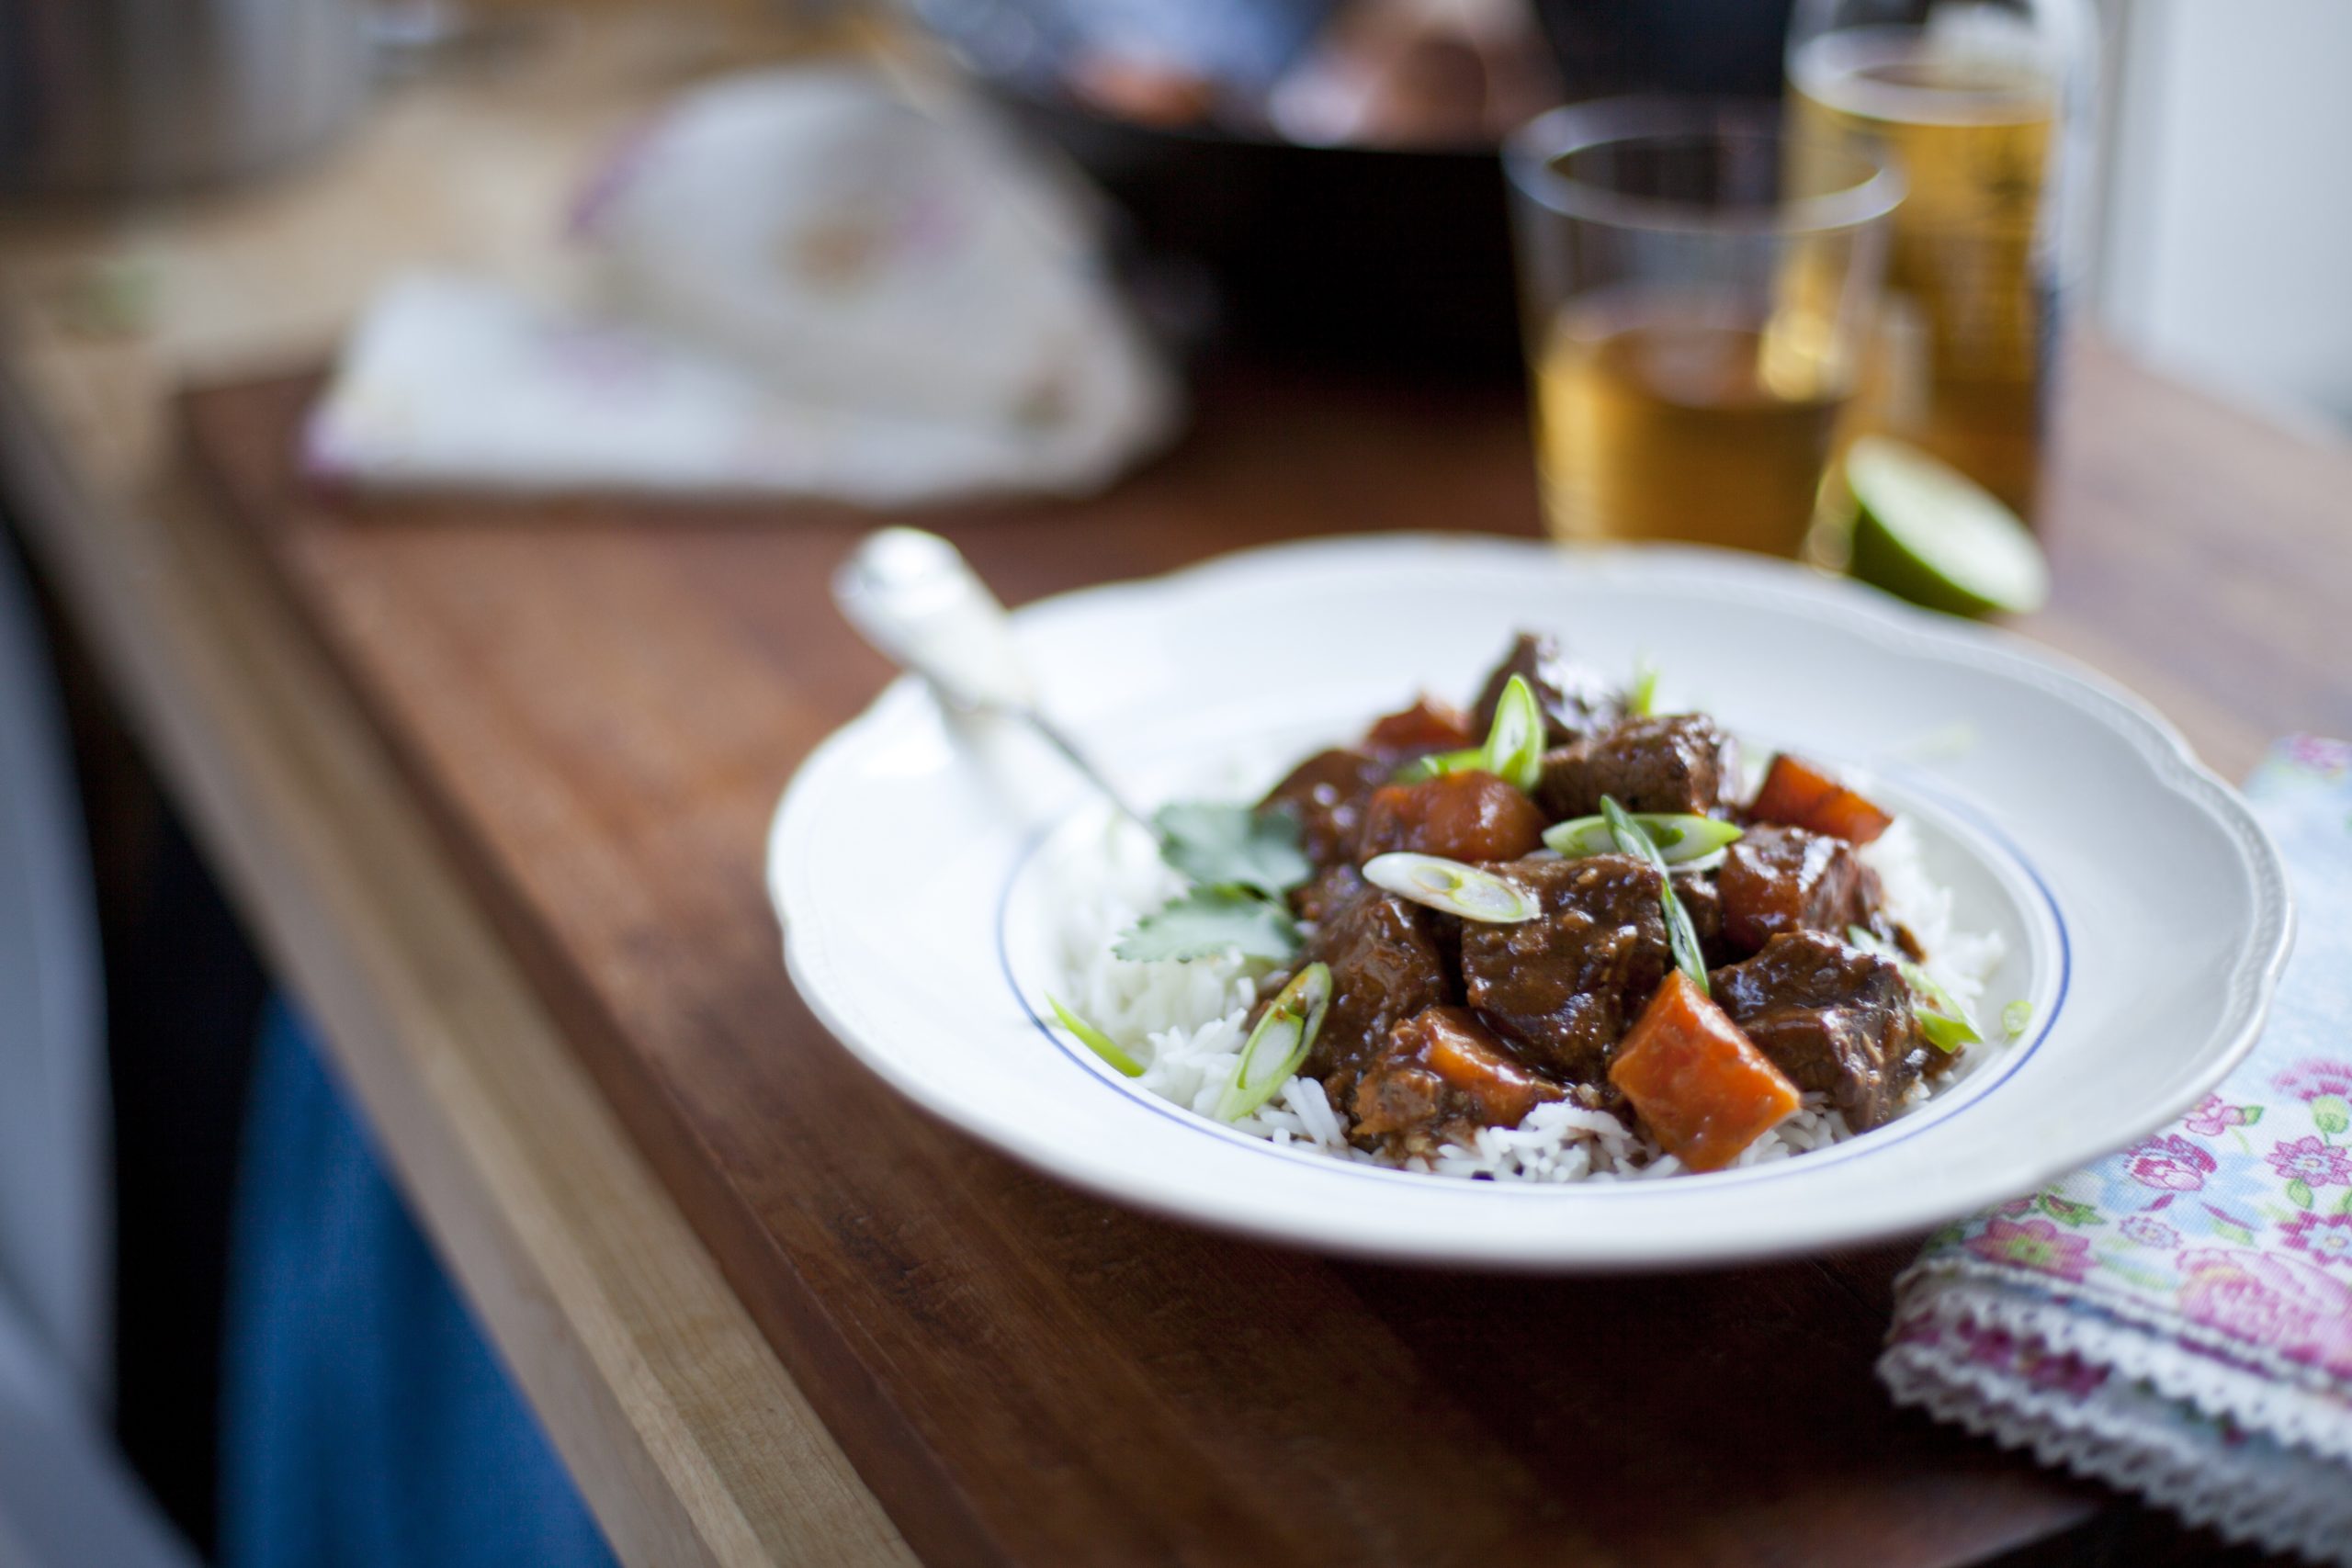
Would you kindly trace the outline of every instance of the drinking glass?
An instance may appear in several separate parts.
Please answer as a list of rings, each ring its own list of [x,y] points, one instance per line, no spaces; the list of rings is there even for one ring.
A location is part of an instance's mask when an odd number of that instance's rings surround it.
[[[1803,0],[1792,16],[1787,55],[1791,115],[1806,146],[1871,146],[1901,169],[1909,192],[1892,226],[1886,300],[1873,361],[1870,422],[1948,460],[2030,519],[2064,282],[2080,250],[2096,34],[2088,0]]]
[[[1773,108],[1738,101],[1608,99],[1553,110],[1518,132],[1505,144],[1547,525],[1563,541],[1683,539],[1795,557],[1803,549],[1845,412],[1860,387],[1886,257],[1888,219],[1902,197],[1902,178],[1871,148],[1808,148],[1796,157]]]

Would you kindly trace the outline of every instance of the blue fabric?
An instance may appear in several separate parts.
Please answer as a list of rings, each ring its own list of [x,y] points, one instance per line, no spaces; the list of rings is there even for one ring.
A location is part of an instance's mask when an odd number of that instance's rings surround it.
[[[291,1010],[273,1005],[259,1043],[235,1208],[225,1352],[220,1542],[222,1568],[431,1568],[528,1564],[535,1568],[599,1568],[615,1561],[569,1478],[444,1275]]]

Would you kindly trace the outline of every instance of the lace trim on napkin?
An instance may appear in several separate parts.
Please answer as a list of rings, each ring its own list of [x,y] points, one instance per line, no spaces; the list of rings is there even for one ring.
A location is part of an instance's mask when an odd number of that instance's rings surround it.
[[[1994,1331],[2037,1348],[2043,1359],[2086,1358],[2098,1376],[2145,1383],[2157,1393],[2213,1417],[2265,1431],[2330,1459],[2352,1462],[2352,1404],[2322,1375],[2264,1348],[2187,1324],[2122,1296],[2086,1286],[2081,1295],[2052,1297],[2017,1285],[1992,1267],[1937,1261],[1914,1267],[1897,1283],[1904,1305],[1890,1337],[1890,1356],[1931,1333]],[[2352,1474],[2343,1483],[2352,1495]]]
[[[2136,1494],[2233,1541],[2297,1552],[2321,1562],[2352,1564],[2352,1491],[2341,1467],[2230,1424],[2186,1420],[2181,1404],[2127,1377],[2114,1376],[2086,1398],[2066,1387],[2037,1387],[2013,1365],[1980,1364],[1951,1345],[1898,1344],[1881,1360],[1881,1375],[1898,1403],[1923,1408],[1935,1416],[2076,1473]]]

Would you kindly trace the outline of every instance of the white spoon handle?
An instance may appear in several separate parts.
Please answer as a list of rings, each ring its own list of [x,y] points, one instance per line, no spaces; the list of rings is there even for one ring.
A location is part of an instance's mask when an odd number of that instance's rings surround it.
[[[868,536],[836,572],[832,585],[835,601],[846,618],[876,649],[929,682],[944,700],[956,706],[998,713],[1031,727],[1118,808],[1141,823],[1145,818],[1036,705],[1035,690],[1012,637],[1008,612],[949,541],[922,530],[893,525]]]
[[[949,540],[910,527],[888,527],[869,535],[837,571],[832,583],[836,603],[854,626],[877,649],[931,683],[942,695],[960,706],[1026,709],[1035,704],[1035,689],[1014,643],[1007,612]]]

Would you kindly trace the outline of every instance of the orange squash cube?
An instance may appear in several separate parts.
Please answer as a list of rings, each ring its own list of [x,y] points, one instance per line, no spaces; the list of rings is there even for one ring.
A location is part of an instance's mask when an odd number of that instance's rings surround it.
[[[1478,770],[1466,770],[1409,784],[1385,784],[1372,795],[1364,807],[1357,850],[1360,861],[1390,852],[1414,852],[1467,863],[1513,861],[1543,847],[1542,834],[1549,823],[1539,807],[1526,795],[1495,774]]]
[[[1679,969],[1668,974],[1615,1053],[1608,1072],[1611,1082],[1625,1095],[1659,1144],[1694,1172],[1719,1169],[1799,1107],[1799,1090]]]
[[[1892,825],[1892,816],[1824,772],[1784,752],[1774,759],[1749,814],[1757,821],[1800,828],[1838,837],[1858,845],[1871,843]]]

